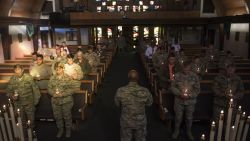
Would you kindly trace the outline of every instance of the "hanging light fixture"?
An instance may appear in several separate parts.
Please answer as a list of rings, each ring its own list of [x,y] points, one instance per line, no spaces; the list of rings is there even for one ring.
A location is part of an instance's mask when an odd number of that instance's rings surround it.
[[[102,2],[102,6],[106,6],[106,2]]]
[[[139,1],[139,5],[143,6],[141,5],[143,5],[143,1]]]
[[[116,5],[116,1],[113,1],[112,4],[114,7]]]
[[[154,5],[154,1],[150,1],[150,5]]]

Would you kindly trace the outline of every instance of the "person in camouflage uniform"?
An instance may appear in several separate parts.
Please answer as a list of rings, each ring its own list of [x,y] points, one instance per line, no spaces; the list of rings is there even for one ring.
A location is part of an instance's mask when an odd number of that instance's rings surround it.
[[[160,66],[164,64],[165,60],[167,60],[168,56],[167,57],[167,52],[166,52],[163,50],[159,48],[158,48],[154,54],[153,53],[152,59],[153,65],[157,72],[159,70]]]
[[[226,113],[226,110],[228,107],[229,102],[231,98],[234,100],[234,105],[235,107],[242,98],[244,94],[244,85],[241,79],[238,75],[235,74],[235,68],[233,65],[229,65],[225,70],[225,68],[221,68],[221,70],[219,74],[215,77],[212,87],[212,89],[214,93],[213,112],[213,120],[217,122],[218,122],[221,110],[224,110]]]
[[[18,64],[14,66],[14,69],[15,75],[11,77],[7,86],[6,92],[8,97],[10,97],[11,101],[12,99],[14,103],[15,112],[18,108],[20,110],[20,114],[23,121],[24,125],[26,125],[28,119],[29,121],[30,119],[31,125],[34,125],[34,121],[35,105],[37,105],[39,101],[41,95],[39,89],[37,85],[33,80],[32,76],[31,76],[28,74],[24,74],[24,71],[22,66]]]
[[[97,67],[100,63],[100,56],[97,55],[99,54],[96,54],[93,50],[93,48],[92,48],[88,50],[88,53],[85,53],[84,56],[89,62],[89,63],[91,67],[92,72],[97,72]]]
[[[219,61],[218,67],[221,68],[227,68],[228,65],[234,65],[235,64],[234,61],[233,55],[231,51],[227,51],[226,55],[221,57]]]
[[[199,76],[201,80],[201,77],[206,73],[206,69],[207,69],[205,64],[203,63],[202,62],[201,58],[199,56],[195,56],[193,59],[192,63],[191,64],[191,70]]]
[[[55,56],[53,61],[52,62],[52,67],[51,65],[52,70],[53,74],[52,72],[53,75],[56,74],[55,69],[54,71],[54,66],[56,62],[60,62],[64,64],[66,64],[67,61],[65,60],[67,59],[61,56],[61,52],[60,48],[56,48],[56,56]]]
[[[128,75],[130,81],[128,85],[120,88],[118,89],[114,99],[115,101],[116,106],[120,107],[121,109],[120,125],[121,127],[120,131],[121,135],[121,141],[131,141],[133,136],[133,130],[135,134],[135,141],[146,141],[146,127],[147,121],[145,113],[145,106],[149,106],[153,103],[151,92],[150,94],[149,90],[143,87],[139,86],[137,82],[139,78],[138,79],[138,74],[136,70],[131,70]]]
[[[78,53],[77,51],[76,57],[74,61],[74,62],[80,66],[83,73],[83,78],[86,79],[88,75],[91,71],[91,67],[88,61],[89,60],[87,60],[83,57],[83,53],[80,51]]]
[[[179,70],[180,72],[180,65],[177,63],[176,62],[175,55],[174,54],[170,54],[167,59],[166,63],[162,64],[160,67],[158,72],[157,73],[160,88],[167,90],[169,87],[172,80],[174,80],[175,75]]]
[[[66,62],[65,67],[64,71],[65,69],[65,74],[69,75],[73,80],[81,80],[83,77],[83,73],[80,66],[78,64],[74,63],[74,56],[72,54],[68,54],[70,55],[67,55],[67,64]]]
[[[44,63],[43,59],[43,55],[39,54],[38,53],[37,58],[36,65],[31,68],[30,70],[30,74],[33,78],[37,84],[40,90],[41,89],[47,89],[48,81],[52,73],[51,70],[50,66],[48,66],[48,65]]]
[[[188,60],[187,56],[185,54],[183,49],[180,49],[180,51],[176,53],[176,57],[178,64],[182,65],[183,63],[184,62]]]
[[[172,136],[173,139],[177,139],[179,132],[182,120],[183,120],[183,114],[185,113],[186,132],[189,140],[194,140],[194,138],[191,131],[193,119],[193,113],[195,109],[196,99],[198,95],[200,92],[200,85],[199,78],[195,73],[190,70],[190,63],[192,63],[188,61],[183,63],[183,70],[175,75],[175,79],[172,82],[171,86],[171,90],[175,96],[174,108],[175,114],[175,127],[174,132]]]
[[[59,138],[62,137],[64,128],[64,122],[65,124],[66,132],[66,136],[68,139],[71,135],[72,121],[72,115],[71,111],[73,106],[73,96],[72,96],[75,90],[74,82],[73,82],[72,78],[64,73],[64,64],[62,63],[57,62],[55,65],[56,74],[51,77],[48,84],[48,91],[49,93],[52,97],[51,101],[53,110],[54,117],[56,121],[56,124],[58,129],[57,136],[55,137]]]

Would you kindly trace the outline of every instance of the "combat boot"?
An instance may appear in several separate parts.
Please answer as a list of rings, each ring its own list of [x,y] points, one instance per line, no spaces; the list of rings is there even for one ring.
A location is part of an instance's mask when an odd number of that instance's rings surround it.
[[[61,138],[63,134],[63,128],[59,128],[56,136],[57,138]]]
[[[66,128],[66,138],[70,138],[71,136],[71,128]]]

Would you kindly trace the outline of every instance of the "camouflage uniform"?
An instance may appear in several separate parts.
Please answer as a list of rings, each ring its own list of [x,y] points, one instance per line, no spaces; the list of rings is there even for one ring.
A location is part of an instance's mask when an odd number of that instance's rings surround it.
[[[178,63],[181,65],[184,64],[182,63],[188,60],[187,56],[183,53],[179,53],[181,54],[176,54],[176,58]]]
[[[202,63],[198,63],[198,64],[193,62],[191,65],[191,71],[192,71],[198,75],[201,80],[201,77],[205,74],[206,70],[206,65]]]
[[[161,65],[157,74],[158,76],[159,84],[160,88],[168,89],[170,85],[170,75],[169,68],[169,64],[164,64],[162,65]],[[174,64],[173,71],[174,76],[176,73],[180,71],[180,65],[178,64]]]
[[[168,57],[166,52],[163,50],[159,50],[161,51],[157,51],[157,52],[153,54],[152,59],[152,60],[154,67],[156,70],[157,72],[159,70],[160,66],[164,64],[165,61],[166,63],[167,57]]]
[[[74,83],[73,81],[68,75],[64,74],[63,76],[53,75],[50,79],[48,85],[48,91],[51,96],[52,96],[52,100],[51,100],[53,111],[54,117],[56,121],[57,127],[59,130],[63,130],[64,126],[64,121],[65,123],[66,130],[71,130],[72,124],[72,117],[71,110],[73,106],[73,96],[72,96],[75,90],[73,85]],[[56,97],[54,96],[57,92],[63,95],[61,96],[63,97]]]
[[[236,105],[243,96],[244,95],[243,90],[244,92],[244,85],[240,77],[235,74],[231,77],[229,78],[226,76],[222,74],[219,74],[219,75],[215,77],[213,84],[212,89],[214,93],[214,101],[213,114],[213,118],[216,123],[219,119],[220,111],[223,110],[226,112],[225,110],[227,109],[229,102],[230,98],[229,95],[231,89],[231,94],[233,94],[232,98],[234,99],[234,105]]]
[[[86,59],[82,59],[84,60],[81,62],[80,61],[76,59],[75,62],[77,64],[80,66],[83,73],[83,78],[86,79],[88,75],[91,71],[91,67],[89,63]]]
[[[34,121],[35,104],[36,105],[37,105],[39,101],[41,95],[38,87],[31,76],[27,74],[23,74],[22,77],[13,76],[11,77],[6,90],[7,94],[7,96],[11,98],[15,93],[18,94],[18,99],[16,100],[14,100],[14,104],[15,110],[20,109],[20,113],[23,121],[26,125],[26,119],[31,121],[31,125],[33,125]]]
[[[153,100],[152,99],[151,93],[145,88],[140,86],[135,82],[130,82],[127,86],[119,88],[117,91],[115,98],[115,104],[119,107],[121,107],[121,116],[120,120],[121,130],[121,141],[131,141],[132,137],[132,131],[135,130],[135,140],[138,141],[145,141],[146,139],[146,126],[147,122],[145,112],[145,106],[149,106],[151,105]]]
[[[198,76],[194,73],[190,71],[186,74],[185,74],[182,72],[180,72],[175,75],[175,79],[172,82],[171,86],[171,90],[175,96],[174,108],[175,114],[175,130],[173,136],[178,136],[181,123],[183,119],[183,115],[185,112],[185,120],[187,131],[187,135],[191,138],[193,138],[189,136],[192,136],[191,130],[193,117],[193,113],[195,109],[196,99],[198,95],[200,92],[200,84]],[[185,89],[188,96],[188,98],[186,99],[181,98],[181,95],[183,95],[185,91]]]
[[[91,67],[92,72],[97,72],[97,67],[100,63],[100,56],[99,56],[94,52],[90,53],[85,53],[84,56],[89,62],[89,63]]]
[[[55,63],[59,62],[65,64],[66,64],[67,61],[66,58],[65,58],[61,56],[57,57],[56,56],[52,62],[52,63],[51,67],[52,71],[53,76],[56,72],[55,71],[54,65],[55,67]]]
[[[38,77],[38,74],[42,80],[37,80],[36,82],[40,90],[41,89],[47,89],[48,84],[48,80],[51,75],[52,74],[51,69],[47,64],[42,63],[41,65],[37,65],[33,66],[30,70],[30,74],[34,79],[34,77]]]
[[[77,76],[76,80],[81,80],[83,77],[83,73],[80,66],[78,64],[74,63],[72,65],[66,64],[64,65],[65,69],[65,74],[69,75],[71,78],[75,73]]]

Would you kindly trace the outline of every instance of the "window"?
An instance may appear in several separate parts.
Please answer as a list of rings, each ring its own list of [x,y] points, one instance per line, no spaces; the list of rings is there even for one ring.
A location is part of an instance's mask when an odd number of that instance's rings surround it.
[[[97,12],[101,12],[101,6],[98,6],[97,8]]]
[[[144,37],[149,37],[149,27],[144,27]]]
[[[236,32],[235,35],[235,41],[239,41],[240,36],[240,32]]]
[[[102,36],[102,28],[101,27],[97,27],[97,34],[98,42]]]

